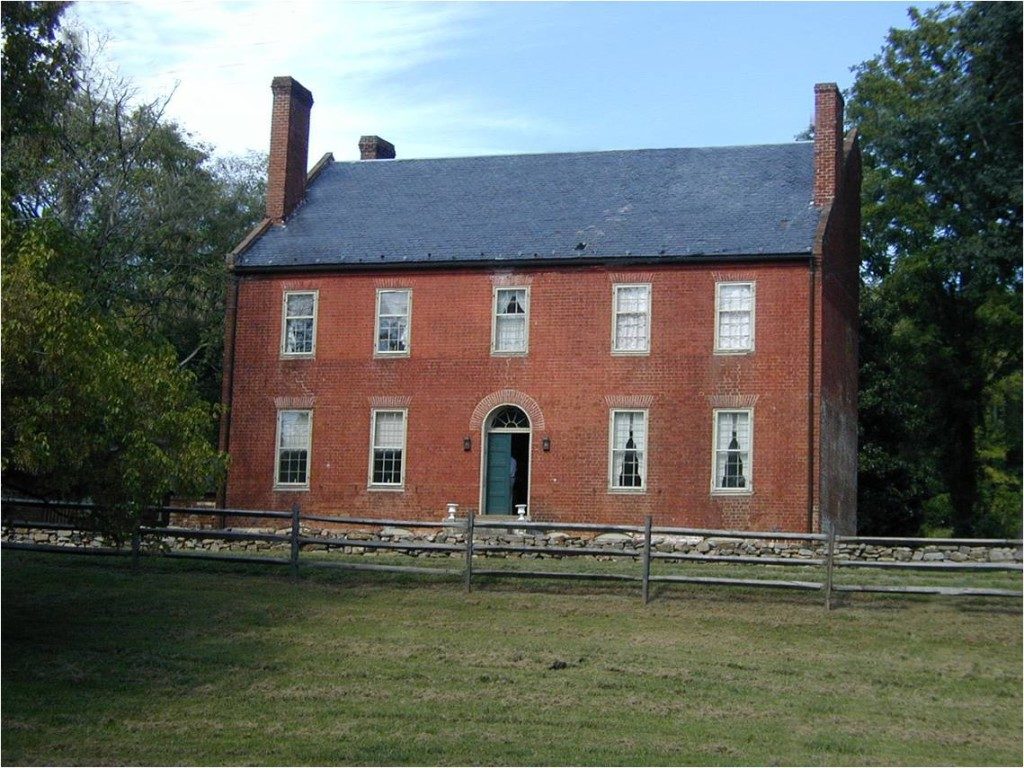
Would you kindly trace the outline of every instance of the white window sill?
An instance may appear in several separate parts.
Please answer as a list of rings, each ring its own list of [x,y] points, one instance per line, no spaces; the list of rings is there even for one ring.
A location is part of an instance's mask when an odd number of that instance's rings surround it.
[[[367,491],[379,492],[404,492],[404,485],[372,485],[372,484],[367,487]]]
[[[304,485],[286,485],[274,484],[273,490],[277,492],[306,492],[310,490],[310,486],[308,484]]]
[[[406,358],[410,357],[411,352],[407,350],[405,351],[386,352],[378,351],[374,351],[373,357],[378,359],[395,358]]]
[[[619,495],[644,495],[647,491],[647,487],[633,488],[624,488],[610,487],[606,490],[608,494]]]
[[[714,350],[714,355],[719,356],[734,356],[751,355],[755,352],[753,348],[749,348],[747,349],[718,349]]]
[[[315,358],[315,352],[308,353],[280,353],[280,359],[285,360],[306,360]]]
[[[491,357],[526,357],[528,354],[528,350],[516,351],[505,351],[491,350]]]
[[[650,356],[650,350],[615,350],[614,348],[611,352],[612,356],[630,357],[643,356]]]
[[[711,496],[718,496],[729,497],[732,496],[751,496],[755,490],[751,487],[737,489],[717,488],[711,489]]]

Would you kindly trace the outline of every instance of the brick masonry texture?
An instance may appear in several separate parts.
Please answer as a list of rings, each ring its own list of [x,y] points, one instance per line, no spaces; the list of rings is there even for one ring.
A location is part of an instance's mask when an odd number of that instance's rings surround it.
[[[530,512],[533,519],[635,523],[650,513],[657,524],[793,531],[808,530],[808,458],[809,283],[807,261],[786,264],[644,267],[643,273],[594,267],[523,271],[474,270],[343,273],[301,276],[246,276],[240,277],[227,505],[245,508],[286,508],[297,501],[305,512],[417,519],[437,518],[447,502],[458,502],[461,510],[480,509],[482,433],[477,405],[505,389],[536,401],[545,425],[533,434],[530,458]],[[730,496],[711,494],[713,407],[754,405],[753,493]],[[608,492],[609,402],[650,402],[646,491],[642,494]],[[402,492],[367,490],[371,409],[380,398],[406,398],[408,414],[405,485]],[[309,491],[274,491],[277,398],[312,400],[313,428]],[[715,280],[756,281],[755,352],[741,355],[713,355]],[[611,355],[612,284],[642,279],[652,286],[650,355],[624,357]],[[490,354],[492,294],[495,277],[531,285],[528,355],[496,358]],[[412,290],[411,355],[383,360],[373,356],[376,289],[384,285]],[[285,360],[280,357],[282,292],[319,290],[316,354],[314,359]],[[551,452],[541,450],[541,437],[550,437]],[[463,438],[471,437],[472,451],[463,451]]]

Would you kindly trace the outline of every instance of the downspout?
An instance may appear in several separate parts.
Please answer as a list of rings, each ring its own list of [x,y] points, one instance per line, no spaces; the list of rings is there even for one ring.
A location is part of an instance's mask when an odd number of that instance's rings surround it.
[[[815,442],[816,438],[815,421],[815,385],[816,341],[816,306],[817,254],[809,260],[809,300],[808,370],[807,409],[808,436],[807,453],[807,532],[813,533],[815,495],[814,491],[815,461]]]
[[[229,256],[229,271],[226,292],[224,341],[224,354],[222,371],[221,413],[218,450],[225,454],[229,451],[233,392],[235,346],[237,323],[237,310],[239,287],[239,278],[235,273]],[[224,508],[226,504],[227,490],[227,478],[226,476],[218,494],[218,506]],[[222,517],[221,528],[226,524]]]

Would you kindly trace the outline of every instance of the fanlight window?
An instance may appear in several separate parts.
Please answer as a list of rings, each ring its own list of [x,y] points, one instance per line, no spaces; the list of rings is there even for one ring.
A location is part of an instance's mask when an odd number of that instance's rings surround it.
[[[525,413],[519,408],[512,406],[506,406],[498,411],[491,420],[490,429],[529,429],[530,425],[529,420]]]

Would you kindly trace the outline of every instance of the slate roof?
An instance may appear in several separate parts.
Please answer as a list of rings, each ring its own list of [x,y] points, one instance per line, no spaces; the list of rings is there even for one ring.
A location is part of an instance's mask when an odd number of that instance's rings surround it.
[[[456,263],[566,261],[630,258],[647,260],[736,256],[770,257],[811,253],[820,212],[812,205],[813,145],[806,141],[776,145],[618,151],[410,160],[330,162],[309,186],[306,198],[283,226],[272,227],[235,260],[241,269]]]

